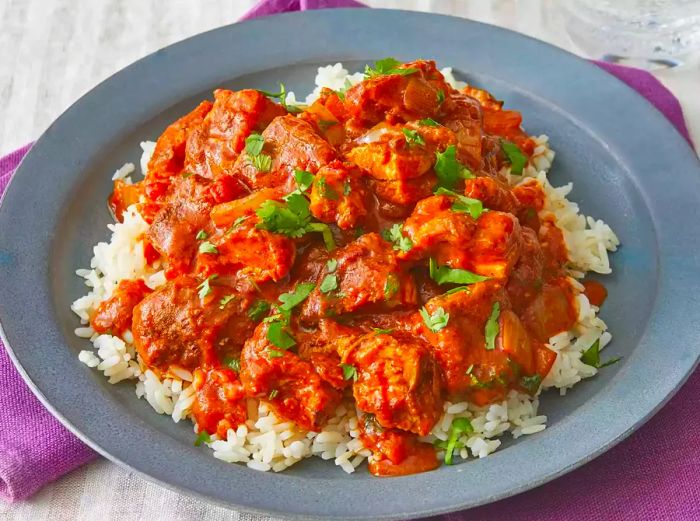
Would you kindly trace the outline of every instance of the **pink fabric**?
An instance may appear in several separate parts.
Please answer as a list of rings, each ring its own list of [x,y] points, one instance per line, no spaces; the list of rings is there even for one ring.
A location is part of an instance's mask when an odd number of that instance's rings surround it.
[[[589,519],[642,519],[652,521],[700,518],[700,439],[695,430],[700,423],[700,372],[696,371],[676,396],[646,425],[624,442],[585,466],[535,490],[489,505],[464,512],[440,516],[432,519],[443,521],[481,520],[558,521]],[[96,457],[95,453],[84,445],[47,412],[21,379],[0,342],[0,497],[10,502],[28,497],[51,481]],[[652,76],[646,72],[603,63],[597,64],[637,90],[671,121],[681,134],[690,142],[678,101]],[[363,7],[353,0],[267,0],[261,2],[245,15],[244,19],[286,11],[335,7]],[[0,159],[0,195],[4,192],[10,177],[30,146],[28,145]]]

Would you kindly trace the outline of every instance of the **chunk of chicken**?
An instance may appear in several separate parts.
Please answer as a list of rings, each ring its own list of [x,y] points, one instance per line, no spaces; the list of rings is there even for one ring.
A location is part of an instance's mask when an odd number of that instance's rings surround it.
[[[442,124],[454,132],[456,137],[457,159],[472,169],[478,169],[481,163],[482,157],[482,112],[478,101],[464,95],[453,93],[446,105],[447,114],[442,118]]]
[[[452,90],[436,67],[435,62],[420,60],[398,66],[402,69],[415,69],[416,72],[403,75],[394,74],[375,76],[349,89],[346,94],[346,107],[351,118],[350,127],[366,127],[386,120],[392,122],[408,121],[437,116],[440,110],[441,99]]]
[[[191,277],[180,277],[165,284],[146,297],[134,308],[133,327],[134,343],[145,364],[149,367],[167,371],[171,364],[190,370],[203,365],[217,365],[219,361],[237,354],[256,326],[246,313],[251,303],[250,297],[236,293],[231,287],[220,285],[214,279],[208,282],[210,290],[206,295],[200,281]]]
[[[261,153],[271,156],[271,165],[269,171],[259,171],[247,153],[241,154],[236,162],[236,170],[242,177],[250,188],[257,189],[268,187],[281,187],[288,186],[292,189],[294,169],[299,169],[315,173],[323,166],[335,159],[336,154],[333,148],[327,141],[317,134],[313,127],[306,121],[291,115],[276,117],[262,133],[264,140],[264,146]]]
[[[111,297],[100,304],[93,315],[90,320],[90,324],[97,333],[106,333],[111,331],[113,334],[118,335],[131,328],[133,309],[151,290],[141,279],[131,280],[126,279],[119,282]]]
[[[512,214],[495,211],[489,211],[481,214],[477,222],[476,230],[467,248],[469,252],[469,260],[465,268],[487,277],[496,278],[507,278],[520,255],[521,229],[519,222]]]
[[[186,142],[191,133],[200,127],[213,105],[210,101],[203,101],[191,112],[176,121],[165,129],[157,141],[152,155],[148,163],[145,185],[145,194],[150,201],[157,202],[164,198],[167,193],[171,177],[180,174],[183,170],[185,159]]]
[[[388,126],[382,123],[369,131],[356,142],[360,143],[347,152],[347,158],[378,180],[383,181],[414,179],[422,176],[431,169],[435,161],[435,152],[424,145],[414,144],[409,144],[400,127]]]
[[[261,131],[276,117],[286,114],[286,110],[281,106],[271,101],[259,91],[249,89],[238,91],[218,89],[213,92],[215,100],[210,111],[204,119],[202,125],[190,134],[187,141],[185,167],[188,172],[195,173],[204,177],[214,177],[224,174],[232,175],[235,161],[245,146],[245,140],[252,132]]]
[[[493,178],[487,177],[477,177],[475,178],[466,180],[464,192],[466,196],[482,201],[485,208],[498,211],[516,214],[520,209],[519,201],[507,185]]]
[[[369,204],[369,195],[364,177],[360,171],[350,163],[343,163],[339,161],[335,161],[321,168],[317,174],[311,190],[309,210],[314,217],[320,221],[328,223],[336,223],[340,228],[345,230],[354,228],[367,213],[367,208]]]
[[[295,422],[302,428],[318,432],[322,429],[340,401],[342,394],[323,379],[316,371],[312,363],[302,359],[290,350],[284,351],[274,346],[267,337],[269,324],[263,322],[256,329],[252,337],[246,341],[241,358],[241,369],[240,376],[248,395],[265,399],[279,416]]]
[[[222,176],[214,182],[196,175],[177,181],[174,185],[174,190],[168,198],[167,202],[156,215],[147,233],[147,238],[150,243],[164,258],[168,265],[169,276],[187,272],[197,249],[196,235],[200,230],[210,227],[210,210],[214,205],[239,195],[240,187],[231,176]]]
[[[235,429],[247,420],[247,410],[243,386],[234,371],[228,368],[212,368],[210,369],[197,369],[194,373],[193,385],[195,392],[195,399],[192,405],[192,415],[200,430],[212,434],[218,435],[220,439],[226,439],[228,429]]]
[[[205,278],[214,273],[221,275],[235,275],[240,279],[249,278],[256,282],[279,281],[287,275],[295,260],[296,248],[293,240],[285,236],[257,228],[257,218],[252,217],[224,230],[218,230],[207,240],[214,248],[200,249],[197,257],[196,272]]]
[[[391,245],[375,233],[368,233],[335,252],[332,259],[336,261],[336,268],[330,274],[327,267],[322,273],[322,278],[332,281],[327,287],[336,286],[332,289],[326,289],[322,281],[313,291],[304,304],[301,317],[309,323],[326,316],[333,316],[357,311],[370,312],[416,304],[417,298],[415,283],[405,268],[399,265],[396,254]]]
[[[442,376],[428,346],[421,341],[408,335],[370,333],[352,347],[341,354],[343,363],[353,366],[358,378],[353,385],[353,393],[357,405],[361,410],[374,414],[380,425],[386,428],[397,428],[421,435],[427,435],[442,414],[443,398]]]

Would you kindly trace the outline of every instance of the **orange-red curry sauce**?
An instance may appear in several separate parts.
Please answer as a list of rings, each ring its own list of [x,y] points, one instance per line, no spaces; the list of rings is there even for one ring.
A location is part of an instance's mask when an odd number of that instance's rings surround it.
[[[111,299],[102,304],[90,321],[96,330],[118,333],[130,328],[144,364],[161,375],[177,367],[193,372],[196,394],[193,416],[201,428],[220,436],[246,420],[245,398],[266,399],[278,415],[310,430],[320,430],[342,400],[351,398],[365,414],[360,420],[362,440],[373,450],[372,474],[390,476],[427,471],[439,465],[433,447],[417,440],[428,434],[442,413],[444,400],[469,400],[481,406],[502,399],[511,388],[534,394],[557,356],[544,345],[549,337],[571,327],[576,317],[572,291],[563,270],[568,257],[560,230],[551,222],[538,220],[545,195],[534,180],[511,189],[502,169],[518,162],[506,150],[510,143],[524,160],[532,153],[534,142],[521,130],[521,114],[506,110],[487,92],[470,87],[458,92],[450,87],[431,61],[418,61],[373,76],[341,93],[325,89],[319,100],[302,111],[290,111],[257,90],[214,91],[214,102],[206,101],[168,127],[159,138],[144,181],[132,186],[116,180],[110,203],[117,219],[133,203],[151,226],[144,238],[150,263],[161,260],[169,282],[152,292],[140,281],[122,282]],[[594,304],[603,303],[605,289],[588,283],[585,290]]]

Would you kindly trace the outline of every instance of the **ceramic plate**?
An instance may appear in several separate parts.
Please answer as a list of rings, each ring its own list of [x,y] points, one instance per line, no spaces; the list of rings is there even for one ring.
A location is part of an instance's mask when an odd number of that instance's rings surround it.
[[[412,518],[467,508],[521,492],[555,478],[601,454],[636,429],[674,393],[696,365],[700,351],[696,328],[700,321],[698,291],[700,224],[693,216],[700,203],[700,166],[694,153],[664,117],[636,93],[594,65],[541,42],[505,30],[452,17],[388,10],[352,9],[285,14],[220,28],[158,51],[109,78],[74,104],[45,132],[19,167],[0,209],[0,309],[4,338],[18,367],[38,397],[71,430],[105,456],[160,483],[241,509],[294,516],[364,519]],[[79,362],[76,355],[89,344],[72,334],[78,322],[68,305],[86,290],[73,270],[89,265],[93,244],[106,238],[110,217],[105,203],[111,188],[110,174],[127,161],[138,162],[140,140],[155,139],[165,126],[218,87],[275,89],[280,80],[300,94],[310,91],[317,66],[342,61],[351,71],[387,55],[406,61],[421,57],[454,67],[458,77],[484,87],[522,113],[529,134],[548,134],[557,156],[550,178],[555,186],[574,181],[573,198],[586,214],[606,220],[618,234],[623,246],[612,257],[614,275],[604,278],[610,294],[601,314],[615,337],[606,354],[623,357],[622,361],[581,384],[563,398],[546,392],[541,405],[550,426],[540,434],[509,441],[491,456],[408,477],[376,479],[363,469],[349,476],[329,462],[312,458],[281,474],[259,472],[215,460],[207,449],[193,447],[192,425],[155,414],[144,400],[136,400],[132,384],[110,386],[102,375]]]

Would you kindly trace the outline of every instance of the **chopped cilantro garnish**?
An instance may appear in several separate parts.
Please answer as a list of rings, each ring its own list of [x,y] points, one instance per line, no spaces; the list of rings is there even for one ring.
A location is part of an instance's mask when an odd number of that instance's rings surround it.
[[[293,113],[297,113],[302,111],[304,106],[291,105],[287,104],[287,92],[284,83],[280,83],[280,92],[276,93],[262,90],[258,90],[259,92],[268,97],[274,98],[279,100],[281,104],[288,112]]]
[[[225,295],[219,302],[219,309],[224,309],[228,303],[236,298],[234,295]]]
[[[445,292],[444,295],[451,295],[459,292],[466,291],[471,291],[469,287],[467,286],[460,286],[451,289]]]
[[[308,199],[300,193],[294,192],[285,197],[285,203],[270,200],[266,201],[255,211],[261,222],[256,227],[295,238],[303,236],[306,232],[321,232],[327,249],[331,250],[335,248],[335,244],[332,234],[328,225],[324,223],[312,223]]]
[[[445,449],[445,463],[451,466],[453,459],[453,453],[457,446],[459,438],[464,434],[471,434],[475,431],[468,418],[455,418],[452,422],[448,435],[447,443]]]
[[[592,366],[598,369],[604,368],[617,362],[622,358],[618,357],[609,360],[605,362],[601,363],[600,358],[600,339],[598,339],[581,355],[581,360],[584,364]]]
[[[520,383],[522,387],[528,391],[529,393],[534,395],[537,391],[542,381],[541,376],[537,374],[530,376],[524,376],[520,379]]]
[[[270,170],[272,162],[272,158],[266,154],[261,154],[264,146],[264,139],[262,135],[258,133],[253,133],[247,137],[245,141],[245,150],[253,165],[257,170],[264,173]]]
[[[218,249],[210,242],[209,241],[205,241],[200,244],[198,249],[199,253],[215,254],[219,253]]]
[[[331,127],[339,124],[339,122],[334,120],[318,120],[317,124],[322,132],[326,131]]]
[[[409,251],[413,246],[411,239],[403,235],[403,224],[396,223],[390,228],[382,231],[383,238],[388,241],[393,243],[393,249],[405,252]]]
[[[203,299],[207,296],[212,292],[210,283],[219,276],[216,274],[212,274],[203,281],[197,288],[200,292],[198,294],[200,299]]]
[[[433,192],[437,195],[442,195],[455,197],[456,201],[452,204],[451,209],[456,212],[468,213],[474,219],[478,219],[481,214],[483,213],[484,209],[482,201],[478,199],[468,197],[443,187],[439,187]]]
[[[267,339],[275,346],[284,350],[286,350],[296,345],[296,341],[285,329],[285,325],[280,321],[273,321],[268,324]]]
[[[437,101],[440,105],[444,102],[445,98],[445,93],[443,90],[439,90],[437,93]]]
[[[279,306],[281,311],[289,312],[296,306],[305,300],[315,287],[315,283],[300,283],[291,291],[280,295],[279,300],[282,304]]]
[[[231,226],[230,226],[226,232],[227,234],[230,233],[239,227],[246,220],[251,216],[247,215],[244,215],[246,216],[240,216],[234,220],[234,221]]]
[[[418,72],[418,68],[405,68],[401,69],[397,68],[402,63],[393,58],[389,57],[376,61],[373,69],[368,65],[366,65],[364,73],[365,73],[365,78],[370,78],[378,76],[394,74],[403,75],[409,75]]]
[[[211,437],[207,431],[204,430],[200,431],[193,445],[199,447],[203,443],[210,443],[211,441]]]
[[[304,193],[312,184],[314,180],[314,175],[310,172],[304,170],[296,169],[294,171],[294,177],[299,190]]]
[[[403,127],[402,131],[405,137],[406,143],[410,145],[425,145],[425,142],[422,136],[415,130],[408,129]]]
[[[278,395],[278,390],[276,389],[272,389],[269,394],[268,397],[268,399],[272,400],[273,399]]]
[[[339,194],[333,188],[328,186],[325,176],[320,176],[316,181],[318,185],[320,194],[321,197],[326,199],[335,200],[339,199]]]
[[[393,327],[392,329],[372,328],[373,331],[375,336],[383,334],[390,334],[394,331]]]
[[[432,315],[428,313],[425,307],[422,307],[419,312],[426,326],[431,332],[436,333],[448,325],[449,317],[449,313],[446,313],[442,307],[438,307]]]
[[[491,350],[495,349],[495,340],[499,332],[499,325],[498,321],[500,314],[500,306],[499,302],[494,302],[492,306],[492,310],[485,326],[485,347],[487,350]]]
[[[312,223],[307,226],[307,231],[312,232],[321,232],[325,247],[329,251],[334,250],[336,245],[330,228],[327,224],[323,223]]]
[[[398,278],[394,273],[389,273],[387,276],[384,287],[384,295],[386,300],[390,300],[398,292],[400,285]]]
[[[330,293],[338,288],[338,283],[337,276],[333,274],[328,274],[322,281],[319,288],[322,293]]]
[[[201,230],[197,233],[196,238],[196,240],[203,240],[208,238],[208,234],[203,230]]]
[[[275,358],[279,358],[284,356],[284,352],[273,348],[268,348],[267,351],[268,357],[272,359]]]
[[[421,120],[420,119],[419,124],[422,126],[426,126],[435,127],[440,126],[440,123],[431,118],[426,118]]]
[[[522,152],[518,146],[511,142],[506,140],[501,140],[501,147],[511,165],[511,173],[515,175],[522,175],[523,169],[527,162],[527,157]]]
[[[240,372],[240,359],[238,358],[231,358],[226,360],[225,361],[225,366],[226,364],[229,368],[238,373]]]
[[[326,264],[326,268],[328,273],[334,273],[337,268],[337,260],[335,259],[329,259]]]
[[[437,266],[436,261],[432,258],[430,258],[429,265],[429,274],[432,279],[440,285],[450,283],[461,284],[465,285],[484,281],[489,279],[489,277],[482,276],[463,269],[450,268],[446,266]]]
[[[262,135],[258,133],[251,133],[245,140],[245,149],[246,153],[250,156],[258,156],[262,152],[264,145],[264,139]]]
[[[351,184],[349,179],[347,179],[344,181],[343,188],[343,195],[347,197],[351,192],[352,191]]]
[[[249,309],[247,314],[250,319],[256,322],[260,321],[270,310],[270,305],[267,301],[263,300],[256,300]]]
[[[345,380],[351,380],[357,381],[358,377],[357,371],[354,366],[349,364],[341,363],[340,366],[343,372],[343,376]]]
[[[457,160],[456,155],[456,145],[450,145],[442,152],[436,151],[436,162],[434,168],[436,174],[438,178],[438,186],[449,189],[453,189],[461,179],[468,179],[474,177],[471,171]]]
[[[466,375],[470,375],[472,373],[474,366],[474,364],[470,364],[470,365],[465,372]]]

